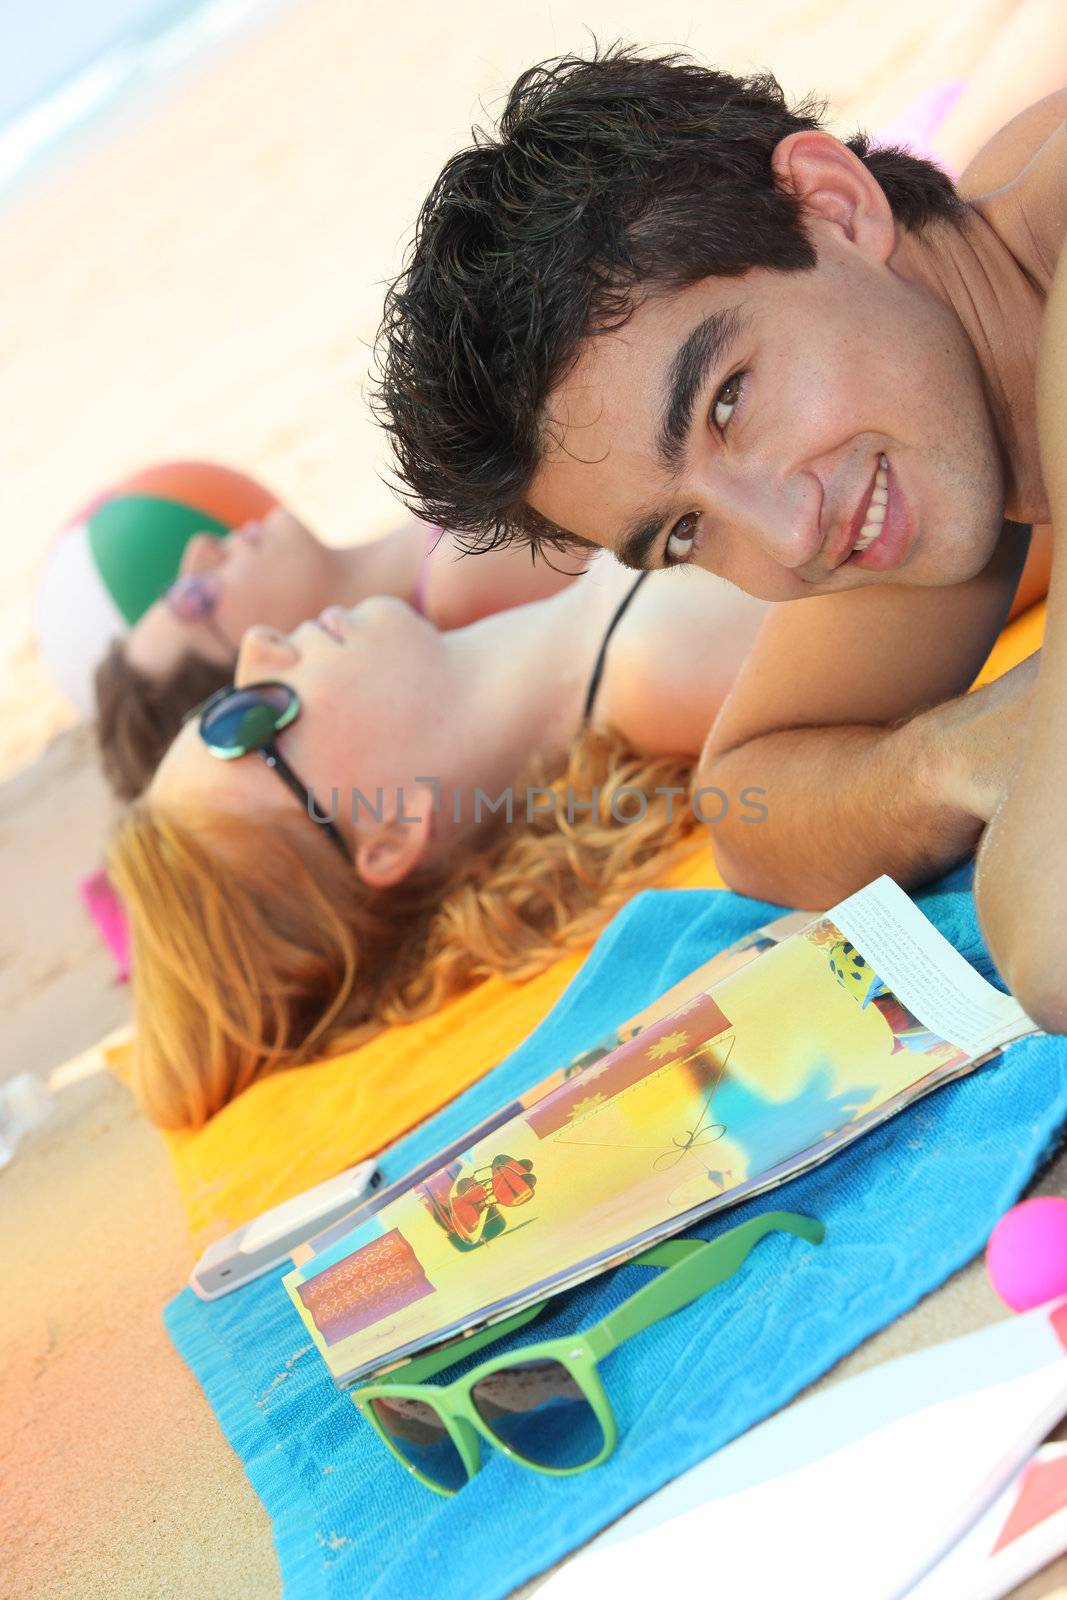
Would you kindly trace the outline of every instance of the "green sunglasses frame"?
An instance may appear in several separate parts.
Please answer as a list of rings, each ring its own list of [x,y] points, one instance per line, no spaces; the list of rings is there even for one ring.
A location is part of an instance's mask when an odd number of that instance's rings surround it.
[[[311,787],[305,785],[278,750],[275,741],[278,734],[295,720],[301,709],[300,697],[291,686],[279,680],[264,680],[248,685],[227,685],[217,690],[206,700],[186,714],[183,722],[198,716],[200,736],[213,755],[220,760],[234,760],[256,752],[296,797],[312,823],[322,830],[350,864],[352,859],[347,844],[335,824],[327,816],[314,814],[323,811]],[[266,689],[283,691],[290,696],[289,705],[280,713],[265,698],[260,703],[277,718],[268,738],[258,743],[232,749],[213,744],[205,730],[208,717],[231,695],[252,693]]]
[[[488,1360],[446,1386],[435,1386],[421,1381],[532,1321],[548,1302],[540,1302],[469,1338],[417,1357],[405,1366],[406,1381],[383,1380],[354,1389],[351,1398],[391,1453],[416,1479],[435,1492],[449,1497],[456,1492],[426,1476],[397,1449],[376,1416],[374,1399],[416,1400],[429,1406],[446,1428],[470,1481],[481,1467],[481,1440],[523,1466],[548,1476],[565,1477],[598,1466],[612,1454],[618,1439],[617,1422],[598,1370],[598,1363],[629,1339],[689,1304],[736,1274],[753,1248],[770,1232],[788,1232],[817,1245],[825,1236],[824,1224],[801,1214],[774,1210],[758,1216],[711,1241],[668,1239],[635,1256],[629,1264],[668,1269],[620,1304],[614,1311],[586,1331],[536,1343]],[[593,1459],[574,1467],[551,1467],[533,1461],[507,1445],[479,1415],[471,1391],[488,1375],[526,1362],[554,1360],[568,1372],[593,1410],[603,1434],[603,1447]]]

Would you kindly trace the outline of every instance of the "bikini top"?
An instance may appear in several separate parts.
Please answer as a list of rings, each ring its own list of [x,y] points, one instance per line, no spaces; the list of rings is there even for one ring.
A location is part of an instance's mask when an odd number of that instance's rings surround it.
[[[583,725],[590,720],[603,674],[608,648],[612,636],[641,585],[650,574],[646,571],[639,574],[617,607],[606,629],[588,685],[584,702],[582,717]],[[417,572],[414,589],[410,602],[413,608],[421,614],[426,615],[426,604],[431,552],[443,532],[438,526],[427,529],[426,549]]]
[[[605,632],[589,682],[585,698],[582,717],[583,725],[589,722],[603,675],[609,643],[614,633],[644,580],[651,574],[647,570],[640,573],[616,609]]]

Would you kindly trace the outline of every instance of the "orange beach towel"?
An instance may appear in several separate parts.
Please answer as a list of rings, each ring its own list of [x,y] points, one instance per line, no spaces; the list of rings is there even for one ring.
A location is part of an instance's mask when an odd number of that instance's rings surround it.
[[[261,1080],[221,1110],[202,1129],[164,1134],[193,1233],[205,1239],[222,1234],[245,1220],[385,1147],[458,1095],[516,1048],[547,1014],[585,960],[585,951],[565,956],[536,978],[517,984],[494,976],[454,1000],[433,1016],[413,1024],[390,1029],[356,1050],[299,1068],[288,1069]],[[685,856],[661,880],[664,887],[722,887],[709,847]]]

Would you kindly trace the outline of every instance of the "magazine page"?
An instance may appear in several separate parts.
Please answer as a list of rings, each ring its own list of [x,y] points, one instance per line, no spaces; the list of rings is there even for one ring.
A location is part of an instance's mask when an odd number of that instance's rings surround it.
[[[358,1223],[375,1214],[417,1182],[429,1176],[571,1078],[597,1062],[622,1043],[637,1037],[644,1029],[686,1001],[709,989],[712,983],[756,959],[764,951],[803,928],[812,920],[811,913],[793,911],[773,920],[719,952],[638,1013],[545,1078],[393,1184],[376,1192],[360,1205],[290,1252],[294,1265],[300,1266],[347,1235]]]
[[[877,982],[943,1037],[976,1059],[1022,1035],[1039,1031],[1013,997],[1003,994],[982,978],[960,953],[945,940],[892,879],[884,875],[837,906],[827,915],[846,940],[860,949],[878,975]]]
[[[423,1347],[561,1290],[707,1213],[808,1166],[947,1076],[956,1075],[1008,1040],[1034,1028],[1019,1006],[975,973],[892,881],[884,878],[680,1004],[428,1175],[285,1278],[286,1288],[337,1382],[349,1383]]]

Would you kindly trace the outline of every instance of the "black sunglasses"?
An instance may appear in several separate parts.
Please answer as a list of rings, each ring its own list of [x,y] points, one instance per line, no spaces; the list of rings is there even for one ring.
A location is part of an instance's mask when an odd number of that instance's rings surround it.
[[[234,760],[256,751],[298,799],[312,822],[322,829],[350,864],[352,860],[348,846],[336,825],[322,814],[323,810],[311,789],[303,783],[275,746],[276,736],[296,719],[301,709],[299,697],[291,687],[278,681],[265,681],[238,688],[232,685],[219,689],[200,705],[191,709],[183,719],[183,723],[199,715],[199,732],[212,754],[223,760]]]

